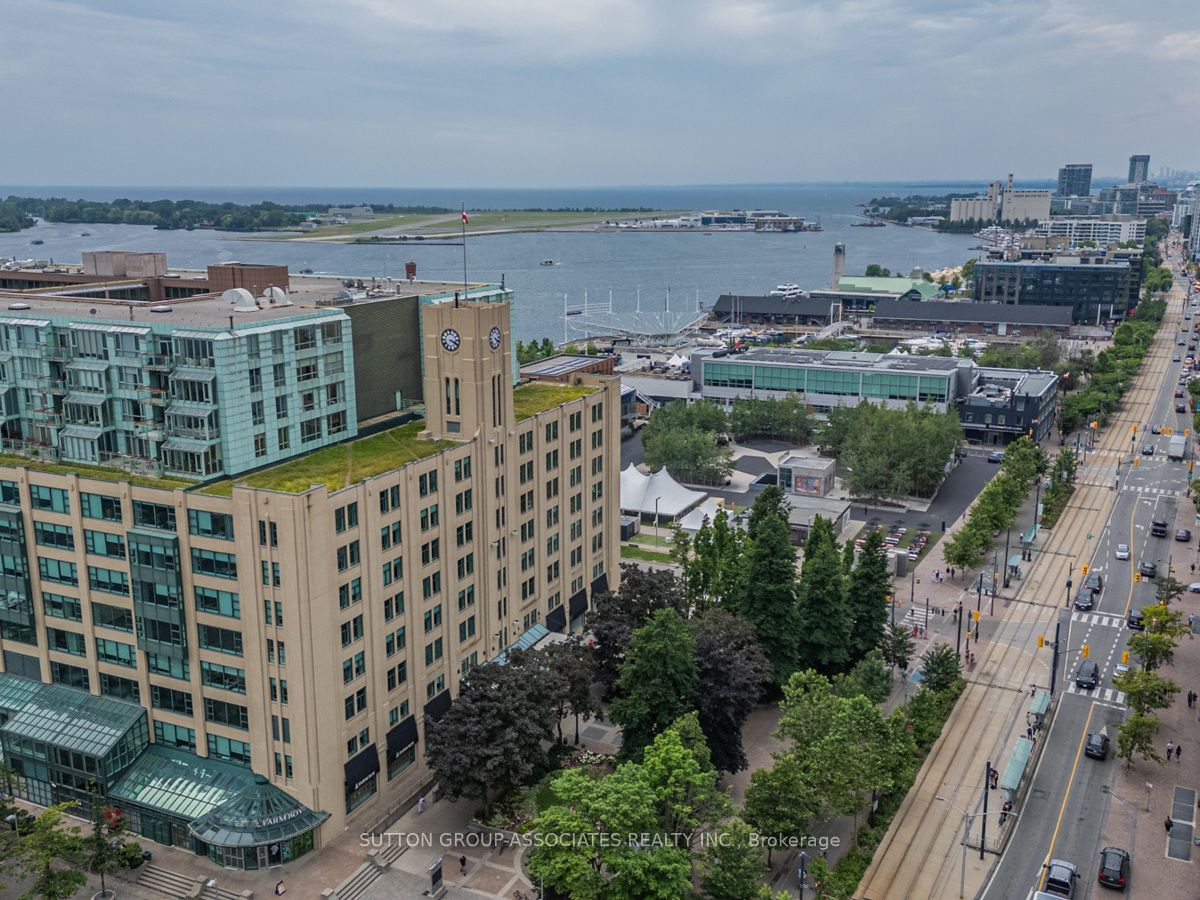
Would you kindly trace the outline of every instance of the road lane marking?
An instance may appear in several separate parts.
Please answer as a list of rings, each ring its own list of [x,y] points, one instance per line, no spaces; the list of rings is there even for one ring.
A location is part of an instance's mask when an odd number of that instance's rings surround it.
[[[1053,857],[1053,851],[1065,812],[1084,747],[1095,705],[1091,704],[1089,708],[1088,715],[1082,731],[1062,802],[1043,865],[1043,869],[1038,881],[1040,890],[1044,888],[1047,875],[1046,868]]]

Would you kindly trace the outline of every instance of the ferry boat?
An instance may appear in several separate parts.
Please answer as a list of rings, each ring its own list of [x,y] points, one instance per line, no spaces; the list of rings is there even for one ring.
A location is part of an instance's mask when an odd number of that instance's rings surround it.
[[[552,259],[543,259],[540,264],[542,266],[553,266],[557,263]]]
[[[788,299],[792,299],[800,297],[804,295],[803,289],[800,285],[793,283],[786,283],[777,286],[769,292],[769,296],[782,297]]]

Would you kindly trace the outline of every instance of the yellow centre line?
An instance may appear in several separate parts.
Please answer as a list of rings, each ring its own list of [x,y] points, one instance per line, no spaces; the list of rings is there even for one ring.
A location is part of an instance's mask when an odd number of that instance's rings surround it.
[[[1045,881],[1048,874],[1046,868],[1053,857],[1053,850],[1061,825],[1083,749],[1093,713],[1096,705],[1092,702],[1089,706],[1089,710],[1085,725],[1080,737],[1066,791],[1059,811],[1054,830],[1043,865],[1043,872],[1039,877],[1039,891],[1045,887]]]
[[[1128,546],[1130,550],[1129,557],[1129,568],[1130,572],[1129,583],[1129,592],[1125,609],[1124,616],[1128,618],[1134,592],[1135,582],[1134,576],[1133,543],[1134,520],[1140,499],[1135,497],[1130,516],[1129,529]]]

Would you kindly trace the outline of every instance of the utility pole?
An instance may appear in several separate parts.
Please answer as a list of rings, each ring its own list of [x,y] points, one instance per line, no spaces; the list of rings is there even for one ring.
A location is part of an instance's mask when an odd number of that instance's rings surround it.
[[[981,862],[985,857],[986,831],[989,793],[992,774],[992,767],[990,759],[987,760],[985,774],[985,780],[983,788],[983,805],[981,827],[981,834],[980,857]]]
[[[961,658],[961,639],[962,629],[963,607],[961,597],[958,602],[957,611],[956,653],[956,657]]]
[[[1003,588],[1008,589],[1010,584],[1009,569],[1010,568],[1008,563],[1010,546],[1011,530],[1011,524],[1007,530],[1006,534],[1005,551],[1005,558],[1006,562],[1005,573],[1003,579]],[[1036,520],[1036,511],[1035,518]]]
[[[1061,620],[1055,625],[1055,639],[1053,645],[1053,656],[1050,687],[1050,692],[1053,697],[1055,691],[1057,675],[1059,648],[1059,641],[1061,626]]]

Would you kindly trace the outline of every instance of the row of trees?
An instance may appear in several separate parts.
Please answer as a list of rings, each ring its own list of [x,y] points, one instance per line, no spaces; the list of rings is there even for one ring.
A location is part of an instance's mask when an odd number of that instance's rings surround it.
[[[887,716],[866,696],[810,670],[794,673],[784,687],[781,719],[776,735],[786,746],[773,754],[773,766],[752,773],[743,816],[761,834],[780,837],[811,833],[816,825],[838,814],[858,816],[873,798],[878,803],[866,826],[856,830],[855,843],[832,874],[822,858],[811,861],[810,872],[826,897],[851,897],[891,817],[910,788],[923,754],[932,746],[963,687],[957,656],[949,647],[941,643],[922,656],[922,687],[907,705]]]
[[[725,411],[714,402],[704,400],[689,404],[681,402],[668,403],[655,410],[643,432],[646,465],[653,469],[668,468],[673,475],[685,481],[707,484],[720,484],[729,476],[733,467],[731,450],[717,444],[717,435],[728,428]]]
[[[911,401],[904,410],[896,410],[864,401],[857,406],[832,408],[819,438],[822,448],[839,459],[847,488],[853,496],[874,502],[898,499],[908,496],[930,497],[935,493],[944,477],[949,463],[963,436],[960,420],[954,411],[938,412],[928,406],[922,407]]]
[[[1060,430],[1064,433],[1072,431],[1089,421],[1097,420],[1105,424],[1108,416],[1116,411],[1124,394],[1128,391],[1165,314],[1166,302],[1161,300],[1143,300],[1138,306],[1133,317],[1114,329],[1113,345],[1095,356],[1090,378],[1082,388],[1064,396],[1060,410]],[[1079,378],[1069,383],[1078,386]]]
[[[1171,288],[1173,281],[1173,275],[1169,268],[1161,266],[1154,266],[1147,270],[1143,279],[1143,286],[1147,294],[1165,292]]]
[[[1047,462],[1043,449],[1026,435],[1008,445],[1005,451],[1000,472],[991,480],[978,497],[965,524],[943,542],[943,556],[948,565],[956,567],[964,572],[978,567],[992,548],[995,534],[1011,526],[1019,509],[1035,479],[1046,471]]]
[[[1040,524],[1053,529],[1073,493],[1077,468],[1077,460],[1074,450],[1070,448],[1063,448],[1057,455],[1050,473],[1049,483],[1043,495],[1043,504],[1044,510]]]
[[[814,519],[805,545],[803,566],[797,578],[794,548],[790,540],[789,507],[780,488],[770,485],[757,496],[744,533],[730,526],[722,510],[712,525],[704,524],[691,542],[682,531],[676,533],[673,555],[683,568],[683,593],[690,607],[703,610],[719,605],[752,623],[758,642],[771,665],[775,683],[782,685],[793,671],[810,667],[831,676],[848,671],[881,641],[892,583],[881,533],[870,532],[857,555],[852,540],[839,548],[829,521],[819,516]]]
[[[0,834],[0,876],[21,879],[26,885],[25,897],[40,900],[64,900],[75,895],[87,882],[88,872],[100,876],[102,893],[107,890],[106,878],[123,869],[137,867],[142,861],[140,845],[128,839],[119,810],[105,805],[98,793],[92,792],[90,805],[90,828],[86,832],[80,826],[70,825],[67,815],[78,813],[73,804],[65,803],[49,807],[35,817],[27,813],[13,802],[14,790],[19,787],[21,776],[7,764],[0,763],[0,780],[5,790],[0,806],[0,813],[13,829]]]
[[[1132,766],[1134,755],[1160,763],[1164,760],[1159,754],[1157,736],[1160,724],[1155,711],[1169,706],[1180,689],[1178,685],[1158,672],[1161,667],[1172,665],[1177,641],[1190,630],[1179,611],[1171,609],[1171,603],[1181,597],[1184,586],[1169,575],[1156,580],[1156,603],[1144,606],[1142,612],[1144,631],[1132,633],[1128,641],[1129,652],[1138,662],[1127,671],[1114,677],[1114,685],[1125,693],[1130,712],[1117,730],[1117,756],[1125,760],[1127,767]]]

